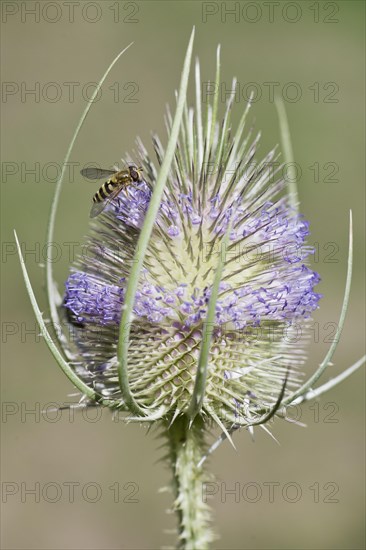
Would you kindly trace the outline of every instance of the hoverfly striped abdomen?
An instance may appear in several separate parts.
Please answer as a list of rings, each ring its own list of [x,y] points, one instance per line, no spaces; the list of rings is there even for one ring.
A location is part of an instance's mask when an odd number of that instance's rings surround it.
[[[115,189],[120,186],[120,183],[111,179],[107,181],[106,181],[94,195],[93,198],[93,202],[96,203],[101,202],[109,197],[113,191]]]

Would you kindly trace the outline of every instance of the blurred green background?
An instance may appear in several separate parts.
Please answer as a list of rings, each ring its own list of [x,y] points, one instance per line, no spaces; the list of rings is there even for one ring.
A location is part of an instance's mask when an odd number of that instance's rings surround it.
[[[87,95],[115,55],[131,41],[135,43],[114,68],[79,137],[71,159],[76,165],[74,181],[66,181],[62,195],[55,237],[62,255],[55,263],[55,274],[61,290],[69,269],[68,242],[81,243],[86,232],[91,197],[96,187],[78,177],[78,167],[91,160],[107,168],[132,149],[137,135],[150,147],[150,131],[155,130],[165,139],[163,116],[166,102],[172,105],[191,28],[196,25],[195,55],[200,56],[203,82],[214,78],[216,44],[222,43],[223,80],[228,89],[235,74],[244,96],[253,85],[263,94],[253,106],[250,119],[262,133],[260,157],[279,141],[278,120],[267,82],[279,83],[275,90],[288,92],[285,103],[291,127],[295,157],[301,169],[299,188],[303,212],[311,224],[310,243],[318,243],[319,257],[313,266],[321,275],[322,307],[313,315],[320,334],[310,342],[307,372],[312,373],[328,348],[327,337],[339,316],[346,274],[349,208],[353,210],[355,225],[355,269],[348,318],[328,379],[356,361],[364,351],[364,101],[364,2],[179,2],[155,1],[99,2],[46,2],[2,2],[3,145],[2,220],[2,354],[2,452],[3,512],[2,547],[8,549],[151,549],[174,544],[174,536],[162,532],[175,526],[175,518],[165,513],[171,502],[170,495],[157,492],[171,480],[169,470],[158,461],[163,453],[157,435],[138,426],[112,422],[107,410],[96,423],[77,414],[72,421],[66,412],[58,422],[38,413],[50,403],[72,401],[72,387],[34,333],[35,323],[14,250],[13,228],[26,248],[26,262],[41,308],[45,311],[43,257],[48,251],[43,246],[56,166],[61,164]],[[245,431],[235,435],[236,452],[228,443],[218,450],[209,464],[219,483],[212,503],[215,513],[215,529],[220,535],[216,548],[364,549],[364,372],[359,372],[316,404],[303,406],[299,414],[307,429],[277,420],[272,429],[281,446],[259,429],[254,445]],[[243,491],[238,502],[221,488],[233,488],[236,482]],[[41,502],[25,491],[38,483]],[[68,482],[76,482],[74,502],[69,502]],[[242,96],[234,108],[237,120],[245,104]],[[112,485],[120,484],[120,502],[115,503]],[[40,175],[25,174],[38,163]],[[274,501],[269,497],[269,483],[275,483]],[[298,101],[291,101],[295,88],[302,93]],[[127,498],[138,487],[133,503]],[[24,94],[39,87],[39,95]],[[26,415],[28,409],[38,410],[37,415]]]

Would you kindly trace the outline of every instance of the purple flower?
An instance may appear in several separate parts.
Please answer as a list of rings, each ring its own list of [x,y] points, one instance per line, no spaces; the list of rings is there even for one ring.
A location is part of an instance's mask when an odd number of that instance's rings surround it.
[[[191,114],[186,123],[177,147],[176,161],[171,170],[144,260],[143,270],[133,308],[133,320],[128,347],[131,388],[142,406],[165,407],[166,411],[183,411],[190,401],[215,273],[223,252],[225,259],[213,323],[206,392],[203,408],[211,417],[218,415],[222,422],[237,422],[238,410],[252,411],[261,406],[271,406],[277,398],[286,371],[292,367],[287,387],[291,390],[299,384],[298,366],[303,363],[307,324],[321,297],[314,289],[320,277],[306,265],[314,250],[306,244],[310,225],[290,207],[284,181],[269,176],[268,166],[277,159],[273,151],[253,167],[258,138],[232,141],[230,131],[221,132],[218,124],[209,148],[199,146],[209,142],[209,136],[198,136]],[[89,256],[80,258],[66,282],[64,304],[74,320],[80,361],[96,387],[105,395],[121,396],[118,382],[116,350],[125,295],[137,242],[155,183],[157,170],[140,142],[136,163],[143,168],[144,180],[118,195],[97,219],[88,238]],[[164,158],[164,150],[155,136],[153,142],[158,160]],[[227,128],[228,110],[221,128]],[[207,169],[214,158],[216,170]],[[229,230],[228,240],[224,251],[225,237]]]
[[[317,307],[320,295],[313,290],[320,277],[303,263],[314,250],[306,245],[305,239],[309,233],[308,224],[300,217],[292,214],[283,198],[276,203],[267,202],[259,209],[256,204],[250,209],[246,208],[244,195],[243,205],[231,206],[233,225],[227,255],[227,268],[222,296],[218,298],[216,320],[219,325],[230,324],[237,329],[241,329],[255,322],[278,322],[309,317]],[[220,209],[221,200],[217,195],[214,208],[210,200],[207,209],[199,206],[189,211],[184,207],[179,213],[179,206],[185,206],[185,199],[166,209],[164,201],[156,226],[159,237],[154,243],[154,249],[149,254],[144,276],[146,277],[136,298],[134,313],[140,320],[170,326],[172,321],[179,321],[186,331],[205,319],[208,301],[207,282],[211,281],[220,250],[220,238],[226,230],[229,222],[228,209]],[[101,264],[97,274],[85,268],[70,275],[66,285],[65,305],[82,321],[87,321],[102,325],[119,325],[128,273],[117,282]],[[126,208],[126,200],[118,200],[107,216],[123,227],[135,226],[139,229],[143,218],[130,214],[139,211],[135,204],[137,199],[133,195],[130,199],[131,209]],[[113,230],[103,247],[110,248],[108,257],[113,257]],[[146,192],[143,197],[146,203],[140,203],[140,213],[147,210],[148,202]],[[204,220],[198,227],[191,220],[199,216]],[[103,246],[97,236],[92,240]],[[116,265],[123,262],[124,258],[117,258]],[[212,227],[211,219],[217,221]]]

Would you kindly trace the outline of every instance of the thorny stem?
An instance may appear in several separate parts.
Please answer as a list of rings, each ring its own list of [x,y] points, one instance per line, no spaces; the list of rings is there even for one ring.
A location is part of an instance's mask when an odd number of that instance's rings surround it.
[[[180,416],[169,428],[167,424],[166,434],[169,442],[169,457],[173,473],[173,483],[175,494],[174,509],[177,513],[179,524],[179,538],[178,549],[183,550],[206,550],[215,537],[210,527],[211,511],[205,500],[205,485],[208,481],[208,477],[203,468],[198,465],[205,451],[204,436],[204,423],[201,417],[197,416],[191,425],[188,416]]]

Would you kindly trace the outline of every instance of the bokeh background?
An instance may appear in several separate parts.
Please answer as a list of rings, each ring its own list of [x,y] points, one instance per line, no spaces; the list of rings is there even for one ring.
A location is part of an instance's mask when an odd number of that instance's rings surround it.
[[[78,168],[90,160],[108,168],[133,147],[137,134],[149,145],[152,129],[165,138],[163,118],[166,103],[174,104],[174,91],[178,85],[183,58],[192,26],[196,25],[195,54],[201,58],[203,82],[214,78],[216,46],[221,42],[223,81],[229,90],[232,76],[236,74],[242,95],[235,108],[236,121],[245,105],[244,97],[253,86],[259,95],[249,118],[262,132],[260,155],[280,141],[276,111],[266,83],[273,82],[284,99],[292,132],[295,157],[301,169],[298,186],[304,215],[311,223],[310,243],[318,243],[319,253],[313,266],[323,277],[319,290],[325,295],[314,318],[316,332],[309,349],[308,373],[312,373],[325,354],[331,330],[339,315],[346,273],[349,208],[353,210],[355,225],[355,269],[348,317],[328,379],[356,361],[364,351],[364,93],[364,2],[265,2],[113,1],[83,2],[2,2],[2,77],[3,81],[2,284],[2,465],[3,497],[2,548],[7,549],[151,549],[174,544],[174,536],[164,532],[175,527],[175,518],[166,514],[172,497],[158,491],[169,483],[171,473],[159,460],[163,453],[158,434],[136,425],[113,422],[107,411],[100,418],[39,413],[51,403],[72,402],[72,390],[39,337],[14,250],[14,227],[26,251],[26,263],[41,309],[45,312],[44,279],[45,231],[57,168],[62,162],[72,133],[96,82],[117,52],[134,40],[134,45],[115,66],[78,139],[71,159],[75,164],[75,177],[65,180],[55,236],[58,257],[54,267],[61,291],[68,272],[70,242],[78,249],[87,230],[91,196],[96,187],[78,177]],[[254,444],[244,430],[235,436],[236,451],[228,444],[221,446],[209,464],[218,479],[217,492],[212,501],[215,513],[215,529],[220,535],[215,547],[235,549],[364,549],[364,372],[359,372],[314,404],[293,412],[307,428],[276,421],[272,429],[281,446],[259,429]],[[224,492],[238,483],[240,498]],[[40,499],[26,491],[39,487]],[[70,483],[74,483],[74,499],[69,499]],[[269,486],[273,482],[274,497],[270,499]],[[121,493],[114,503],[117,485]],[[37,95],[24,93],[34,88]],[[36,176],[26,172],[36,168]]]

